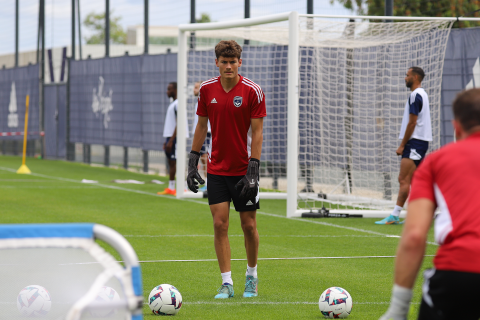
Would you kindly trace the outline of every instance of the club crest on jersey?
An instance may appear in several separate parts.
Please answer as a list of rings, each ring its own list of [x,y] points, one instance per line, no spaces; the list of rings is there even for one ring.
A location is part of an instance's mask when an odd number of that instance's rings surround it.
[[[235,107],[240,107],[242,105],[243,99],[243,98],[239,96],[235,96],[233,100],[233,103]]]

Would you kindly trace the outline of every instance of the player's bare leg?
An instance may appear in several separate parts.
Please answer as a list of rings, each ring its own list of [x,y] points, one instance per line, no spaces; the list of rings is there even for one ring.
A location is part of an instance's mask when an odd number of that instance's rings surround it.
[[[398,179],[400,186],[398,195],[396,205],[403,207],[408,197],[410,191],[410,187],[411,181],[413,174],[416,169],[416,166],[413,160],[408,158],[402,158],[400,167],[400,171]]]
[[[210,208],[212,213],[214,229],[214,244],[218,262],[222,276],[222,285],[218,291],[220,293],[215,296],[216,299],[224,299],[233,297],[233,282],[231,278],[231,253],[228,236],[229,218],[229,210],[230,202],[223,202],[218,204],[210,205]]]
[[[169,159],[169,179],[170,181],[175,180],[176,170],[176,160]]]
[[[168,159],[169,167],[169,184],[167,188],[163,191],[157,193],[157,194],[162,195],[171,195],[176,196],[175,180],[176,170],[176,160]]]
[[[212,213],[214,229],[214,243],[220,270],[222,273],[231,271],[231,266],[230,262],[231,254],[228,236],[229,220],[229,202],[223,202],[218,204],[210,205],[210,208]]]
[[[243,295],[245,297],[254,297],[258,296],[258,286],[257,267],[258,253],[259,241],[259,237],[257,229],[256,216],[256,211],[246,211],[240,213],[241,224],[244,235],[245,245],[247,257],[247,267],[246,278],[245,291]]]
[[[241,225],[244,235],[248,266],[253,267],[257,265],[258,252],[259,242],[259,237],[257,229],[256,216],[256,211],[247,211],[245,212],[240,212]]]
[[[404,222],[399,219],[400,213],[408,197],[410,190],[410,185],[413,174],[416,169],[416,166],[413,160],[408,158],[401,158],[400,172],[398,178],[399,183],[400,185],[396,205],[392,213],[387,217],[379,221],[376,221],[375,224],[401,224]]]

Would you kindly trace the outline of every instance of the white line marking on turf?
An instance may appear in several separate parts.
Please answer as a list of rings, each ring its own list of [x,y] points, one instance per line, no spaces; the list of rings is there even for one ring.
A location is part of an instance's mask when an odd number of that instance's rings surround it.
[[[187,301],[183,301],[182,304],[189,305],[244,305],[248,304],[253,305],[308,305],[318,305],[318,302],[296,302],[288,301],[283,302],[261,301],[238,301],[234,302],[230,301],[193,301],[191,302]],[[360,305],[387,305],[391,303],[389,301],[375,302],[359,302],[353,301],[353,304]],[[419,302],[412,302],[409,304],[419,305]],[[148,302],[144,302],[144,304],[148,304]]]
[[[333,227],[343,229],[359,232],[367,233],[387,237],[394,237],[399,238],[401,236],[382,233],[369,230],[345,226],[335,224],[326,222],[309,220],[310,219],[292,218],[264,212],[260,211],[257,211],[257,214],[284,219],[299,221],[307,223],[311,223]],[[185,201],[204,205],[208,205],[208,203],[191,199],[178,199],[178,198],[165,195],[159,195],[152,193],[139,190],[130,189],[117,186],[108,185],[100,184],[96,184],[96,186],[101,187],[118,190],[135,193],[151,196],[167,198],[173,200]],[[70,182],[75,183],[81,183],[81,181],[66,178],[51,176],[35,173],[31,173],[32,176],[36,176],[51,179]],[[0,167],[0,170],[16,173],[16,170],[4,167]],[[425,242],[428,244],[438,246],[438,244],[434,242]]]
[[[307,260],[330,259],[361,259],[384,258],[394,258],[397,256],[350,256],[348,257],[303,257],[281,258],[258,258],[258,260],[266,261],[273,260],[277,261],[280,260]],[[156,260],[138,261],[141,263],[149,263],[172,262],[217,262],[217,259],[188,259],[184,260]],[[247,261],[247,259],[231,259],[231,261]],[[424,257],[434,257],[434,255],[424,255]]]
[[[340,238],[344,237],[365,238],[383,238],[386,236],[366,235],[263,235],[263,234],[259,236],[263,237],[261,238],[268,237],[273,237],[284,238],[288,237],[301,238]],[[214,235],[123,235],[124,237],[129,238],[147,238],[168,237],[209,237],[213,239]],[[228,237],[244,237],[244,235],[242,234],[235,235],[229,234]]]
[[[273,258],[258,258],[258,260],[267,261],[292,260],[312,260],[335,259],[364,259],[387,258],[394,258],[397,256],[349,256],[347,257],[295,257]],[[146,260],[138,261],[141,263],[153,263],[176,262],[217,262],[217,259],[181,259],[177,260]],[[77,263],[69,263],[57,264],[62,266],[77,265],[82,265],[99,264],[99,262],[81,262]],[[244,257],[239,259],[231,259],[231,261],[248,261]],[[23,265],[21,264],[0,264],[1,266]],[[424,255],[424,257],[434,257],[434,255]],[[125,261],[116,261],[122,263]]]

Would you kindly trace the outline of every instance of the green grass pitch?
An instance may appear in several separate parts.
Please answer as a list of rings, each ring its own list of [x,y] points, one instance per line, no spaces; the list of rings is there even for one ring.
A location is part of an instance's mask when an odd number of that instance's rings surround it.
[[[221,279],[214,249],[212,220],[206,199],[177,200],[172,197],[155,195],[167,184],[122,185],[111,183],[115,179],[133,179],[144,181],[158,179],[166,182],[166,177],[156,177],[115,169],[93,167],[76,163],[31,159],[26,160],[32,175],[20,175],[15,173],[21,163],[20,157],[0,156],[0,223],[92,222],[106,225],[123,234],[135,249],[141,261],[145,302],[152,287],[166,282],[177,287],[183,296],[183,305],[176,317],[186,319],[322,319],[318,306],[319,295],[328,287],[339,286],[348,290],[353,299],[353,309],[349,319],[378,319],[388,307],[393,280],[393,259],[399,239],[402,229],[401,225],[378,226],[373,219],[286,219],[285,214],[285,200],[262,200],[257,217],[260,243],[258,269],[259,277],[259,297],[246,299],[242,297],[245,278],[246,260],[243,237],[238,214],[231,209],[229,230],[232,258],[241,260],[232,262],[232,273],[236,297],[221,302],[213,299]],[[418,277],[409,318],[416,318],[420,302],[422,277]],[[425,255],[435,255],[438,246],[428,244]],[[432,257],[425,257],[422,269],[432,267]],[[155,318],[148,306],[144,305],[145,319]],[[81,179],[99,180],[99,185],[80,183]],[[214,261],[168,262],[158,260],[209,260]],[[274,260],[266,258],[311,258],[307,259]],[[433,242],[432,230],[428,240]]]

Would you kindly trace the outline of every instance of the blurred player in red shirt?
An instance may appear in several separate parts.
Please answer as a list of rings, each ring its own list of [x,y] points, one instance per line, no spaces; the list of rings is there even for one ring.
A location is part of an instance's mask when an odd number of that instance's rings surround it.
[[[425,251],[427,236],[436,207],[440,208],[440,213],[434,221],[435,233],[435,242],[441,245],[434,259],[434,269],[425,270],[422,299],[418,319],[424,320],[457,319],[480,319],[480,311],[473,302],[480,299],[480,89],[472,89],[458,94],[453,103],[453,124],[457,139],[457,143],[452,143],[429,155],[415,173],[413,177],[406,222],[398,249],[395,264],[395,280],[390,307],[381,320],[402,320],[407,318],[414,283],[422,262]],[[472,303],[468,307],[462,302],[465,295]]]

